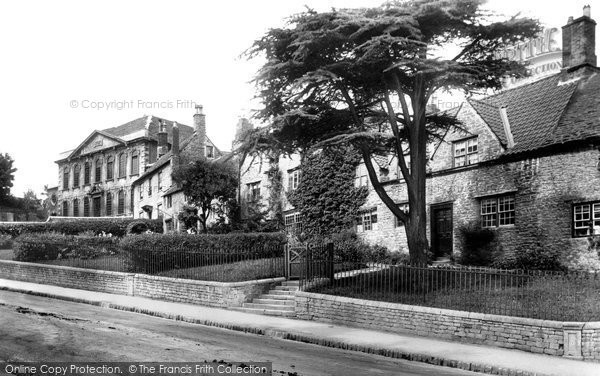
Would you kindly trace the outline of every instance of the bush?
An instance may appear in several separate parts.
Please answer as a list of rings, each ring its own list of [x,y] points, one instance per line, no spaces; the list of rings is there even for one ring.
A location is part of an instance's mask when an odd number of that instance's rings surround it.
[[[495,261],[493,265],[494,267],[504,269],[540,270],[563,270],[564,268],[560,261],[560,257],[558,252],[547,249],[543,247],[529,246],[524,246],[516,250],[514,254],[506,255],[502,258]]]
[[[129,271],[154,273],[163,270],[192,267],[232,261],[242,253],[246,256],[256,258],[279,257],[283,255],[283,246],[286,242],[286,236],[282,233],[233,233],[224,235],[175,233],[167,234],[144,234],[128,236],[122,239],[119,246],[121,253],[125,256]]]
[[[77,220],[66,220],[45,222],[25,223],[0,223],[0,235],[8,235],[14,238],[22,234],[29,233],[41,233],[54,232],[69,235],[77,235],[87,231],[93,231],[96,235],[104,233],[119,237],[126,235],[128,225],[134,222],[144,222],[152,232],[162,232],[162,220],[118,218],[96,219],[81,219]]]
[[[490,266],[493,262],[498,249],[498,245],[495,232],[489,229],[481,228],[480,224],[475,223],[465,225],[458,227],[459,240],[461,244],[461,253],[458,262],[463,265],[478,266]]]
[[[396,262],[401,257],[399,253],[389,251],[386,247],[379,245],[369,245],[363,240],[353,231],[345,231],[330,236],[317,242],[332,242],[334,245],[334,262]]]
[[[9,235],[0,234],[0,249],[11,249],[13,244],[12,239],[13,238]]]
[[[118,238],[89,236],[78,236],[66,235],[53,232],[51,233],[37,233],[31,234],[27,233],[20,236],[14,240],[14,260],[19,261],[34,261],[53,260],[65,258],[76,258],[85,259],[114,254],[118,251]]]

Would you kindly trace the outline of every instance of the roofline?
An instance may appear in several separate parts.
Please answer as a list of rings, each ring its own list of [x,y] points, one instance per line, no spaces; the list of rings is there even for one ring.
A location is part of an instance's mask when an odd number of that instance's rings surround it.
[[[477,109],[471,102],[471,100],[482,104],[483,105],[485,105],[496,108],[497,107],[479,100],[467,98],[467,102],[468,102],[470,106],[475,112],[498,141],[499,142],[501,147],[505,150],[507,149],[507,145],[505,145],[505,144],[499,136],[488,123],[485,119]]]
[[[160,167],[162,167],[171,162],[172,154],[169,158],[165,158],[163,162],[160,162],[160,164],[158,164],[159,160],[158,160],[149,168],[155,170],[145,172],[138,178],[131,183],[132,187],[133,186],[150,176],[154,174],[154,172],[158,171]]]

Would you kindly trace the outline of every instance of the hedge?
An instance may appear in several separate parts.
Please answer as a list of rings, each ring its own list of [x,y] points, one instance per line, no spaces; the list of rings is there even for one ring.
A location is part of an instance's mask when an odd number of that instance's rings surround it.
[[[79,236],[66,235],[58,233],[26,233],[14,239],[14,260],[19,261],[36,261],[51,260],[71,258],[88,259],[108,255],[115,255],[118,251],[118,245],[119,239],[115,237],[101,237],[85,235]]]
[[[0,223],[0,235],[8,235],[14,238],[22,234],[29,233],[35,233],[54,232],[69,235],[77,235],[87,231],[92,231],[96,234],[106,233],[114,236],[121,237],[127,234],[128,226],[137,223],[143,223],[153,232],[162,233],[162,220],[136,219],[111,218],[109,219],[91,219],[67,220],[44,222],[18,223]]]
[[[243,259],[253,258],[283,257],[283,246],[286,242],[286,236],[282,233],[254,233],[204,234],[169,233],[171,234],[151,234],[131,235],[122,239],[120,243],[120,251],[127,261],[128,270],[133,272],[154,273],[164,270],[192,267],[231,262]]]

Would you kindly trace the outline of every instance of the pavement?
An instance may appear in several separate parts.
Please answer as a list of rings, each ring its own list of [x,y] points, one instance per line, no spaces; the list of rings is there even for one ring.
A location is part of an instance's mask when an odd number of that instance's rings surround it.
[[[404,359],[489,374],[517,376],[600,376],[600,363],[596,363],[493,347],[446,341],[436,339],[341,326],[309,321],[253,314],[239,311],[155,300],[146,298],[104,293],[10,280],[0,279],[0,289],[95,305],[107,308],[123,310],[170,319],[223,328],[288,340],[310,343],[318,345],[368,353],[394,358]]]

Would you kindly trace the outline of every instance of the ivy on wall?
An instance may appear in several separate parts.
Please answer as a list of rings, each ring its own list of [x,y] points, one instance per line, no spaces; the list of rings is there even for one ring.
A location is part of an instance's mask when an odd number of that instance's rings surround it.
[[[360,208],[365,202],[368,192],[366,187],[357,188],[354,184],[356,169],[361,159],[360,155],[354,148],[337,146],[314,151],[306,155],[302,163],[300,184],[297,189],[288,194],[288,200],[301,213],[303,234],[306,238],[325,237],[346,230],[352,227],[357,214]]]

